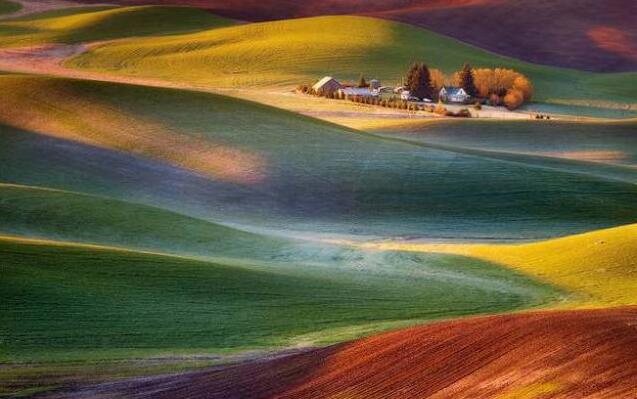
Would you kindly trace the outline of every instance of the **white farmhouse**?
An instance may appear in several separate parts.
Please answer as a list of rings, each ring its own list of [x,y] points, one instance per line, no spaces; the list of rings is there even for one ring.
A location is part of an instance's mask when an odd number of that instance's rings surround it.
[[[467,101],[470,97],[463,88],[459,87],[449,86],[443,86],[439,93],[439,97],[443,102],[458,103],[463,103]]]

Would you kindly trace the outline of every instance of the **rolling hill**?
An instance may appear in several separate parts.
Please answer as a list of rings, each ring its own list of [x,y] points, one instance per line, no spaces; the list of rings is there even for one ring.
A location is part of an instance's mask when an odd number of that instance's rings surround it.
[[[267,398],[394,398],[417,397],[440,398],[490,398],[543,399],[583,397],[616,398],[633,398],[637,381],[637,365],[634,355],[637,345],[634,322],[637,312],[634,308],[590,311],[533,313],[466,319],[400,330],[349,343],[276,359],[244,363],[201,372],[136,380],[86,388],[64,393],[62,397],[83,398],[106,395],[110,398],[171,398],[178,394],[182,398],[236,399]]]
[[[205,93],[127,85],[15,75],[0,76],[0,87],[5,93],[0,100],[0,122],[4,124],[0,177],[4,182],[95,194],[161,207],[206,220],[285,231],[401,236],[414,234],[442,238],[540,238],[635,222],[637,190],[633,184],[522,162],[512,162],[373,136],[261,105]],[[220,156],[205,158],[207,149]]]
[[[370,1],[350,0],[313,0],[300,2],[285,0],[256,1],[234,0],[119,0],[119,4],[179,4],[207,8],[218,14],[250,21],[258,21],[338,14],[361,14],[405,22],[432,30],[496,53],[530,62],[577,69],[602,72],[637,71],[637,35],[634,20],[626,16],[637,14],[635,4],[629,0],[614,0],[602,2],[588,0],[544,1],[530,0],[396,0],[390,1],[374,0]]]
[[[637,296],[633,288],[637,283],[637,226],[635,224],[535,243],[511,245],[459,244],[428,244],[390,243],[371,246],[386,250],[424,251],[428,252],[461,254],[492,262],[521,272],[562,288],[579,296],[578,300],[565,303],[566,307],[605,307],[637,304]]]
[[[340,79],[356,79],[360,73],[381,79],[388,84],[400,82],[410,64],[415,60],[421,60],[448,73],[458,70],[465,61],[476,67],[490,67],[499,66],[513,68],[529,76],[536,87],[536,102],[576,102],[581,105],[616,107],[635,104],[637,97],[636,85],[637,73],[600,74],[537,65],[499,56],[423,29],[404,24],[372,18],[347,16],[330,16],[241,25],[181,35],[124,40],[94,48],[68,61],[65,65],[92,71],[122,74],[133,77],[155,78],[206,86],[244,88],[280,86],[289,87],[312,82],[324,75],[332,75]],[[254,62],[254,54],[259,54],[259,62]]]
[[[3,237],[0,241],[3,275],[2,302],[8,306],[3,310],[0,331],[4,344],[1,356],[3,363],[83,361],[191,354],[212,355],[244,350],[335,342],[408,322],[469,314],[504,311],[538,305],[555,294],[550,288],[482,262],[466,261],[462,258],[431,256],[413,260],[407,271],[407,259],[395,259],[396,271],[374,272],[366,261],[362,269],[308,266],[297,263],[295,268],[265,267],[247,260],[225,263],[97,246]],[[245,257],[256,248],[247,247]]]
[[[231,25],[231,21],[213,15],[198,9],[186,7],[152,7],[144,6],[120,8],[119,7],[97,7],[75,8],[50,11],[6,20],[0,20],[0,47],[19,47],[58,43],[75,43],[93,41],[111,40],[126,37],[153,36],[201,30]]]

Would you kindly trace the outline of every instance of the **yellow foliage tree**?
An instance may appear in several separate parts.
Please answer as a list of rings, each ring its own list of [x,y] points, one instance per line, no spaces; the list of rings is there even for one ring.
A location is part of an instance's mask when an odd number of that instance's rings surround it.
[[[524,95],[521,90],[513,88],[509,90],[504,98],[504,103],[508,110],[512,110],[516,109],[521,106],[524,102]]]

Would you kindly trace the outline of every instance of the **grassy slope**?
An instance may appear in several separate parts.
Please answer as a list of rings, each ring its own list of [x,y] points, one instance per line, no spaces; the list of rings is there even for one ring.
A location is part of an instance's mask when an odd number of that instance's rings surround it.
[[[8,14],[13,13],[18,11],[23,7],[18,3],[13,1],[7,0],[0,0],[0,15],[3,14]]]
[[[505,245],[397,244],[380,245],[384,249],[444,252],[462,254],[497,263],[558,286],[575,293],[579,296],[576,301],[569,301],[565,306],[574,307],[637,305],[637,293],[634,288],[637,284],[637,225],[628,225],[620,227],[536,243],[520,245]]]
[[[249,264],[229,266],[223,264],[112,249],[9,239],[1,239],[3,285],[0,296],[6,307],[1,314],[0,333],[4,342],[1,359],[5,361],[129,358],[137,355],[222,352],[243,349],[294,344],[297,336],[324,331],[318,338],[322,342],[329,342],[347,335],[336,335],[328,330],[372,324],[379,328],[382,322],[509,310],[542,300],[549,290],[526,279],[482,263],[441,257],[434,258],[425,266],[421,266],[422,276],[415,270],[408,276],[364,274],[349,272],[316,273],[308,269],[281,271],[253,268]],[[304,337],[302,343],[307,344],[313,341]],[[73,328],[69,328],[69,320],[73,320]]]
[[[553,124],[542,123],[512,122],[466,121],[462,123],[447,121],[449,122],[424,123],[420,126],[399,128],[393,129],[402,136],[428,143],[494,151],[543,155],[586,161],[591,161],[630,166],[637,166],[637,136],[634,134],[637,124],[631,123],[588,124],[584,123],[570,124],[557,123]],[[381,132],[385,129],[371,129],[375,132]]]
[[[342,79],[354,79],[362,72],[369,76],[395,82],[400,81],[408,65],[415,60],[423,60],[432,66],[451,72],[467,61],[476,66],[502,66],[515,68],[530,76],[537,87],[537,100],[544,101],[562,99],[586,99],[634,103],[637,98],[636,84],[637,74],[595,74],[535,65],[497,56],[428,31],[403,24],[369,18],[345,16],[311,18],[244,25],[190,34],[144,39],[133,39],[95,49],[68,62],[74,67],[111,71],[137,76],[146,76],[220,86],[289,85],[312,81],[328,73]],[[258,53],[258,63],[254,58]]]
[[[525,164],[439,150],[366,135],[279,110],[210,94],[103,83],[8,75],[0,77],[0,86],[6,94],[1,99],[0,122],[64,139],[59,141],[5,127],[0,138],[6,142],[0,176],[7,182],[105,194],[166,207],[199,217],[275,227],[364,234],[423,234],[441,237],[543,237],[634,222],[637,214],[634,185]],[[258,168],[245,168],[246,176],[258,175],[261,179],[237,179],[235,166],[246,167],[233,156],[226,157],[227,163],[191,163],[194,146],[182,145],[193,138],[205,149],[222,147],[231,154],[247,154],[249,159],[259,159]],[[126,169],[112,169],[89,157],[99,157],[106,162],[124,162],[96,148],[69,145],[67,139],[130,152],[142,158],[127,160]],[[195,170],[208,178],[199,180],[181,169],[171,169],[162,176],[156,164],[139,165],[146,159],[162,161]],[[137,177],[143,173],[149,180]]]
[[[0,218],[3,222],[0,228],[0,234],[4,234],[117,246],[149,251],[204,256],[268,259],[281,250],[289,242],[254,234],[247,233],[153,207],[84,194],[29,186],[0,184]]]
[[[217,17],[198,9],[183,7],[157,7],[141,6],[123,8],[101,7],[91,7],[47,12],[0,22],[0,46],[7,47],[29,46],[33,45],[55,43],[74,43],[115,39],[127,37],[158,35],[202,30],[231,25],[229,20]]]

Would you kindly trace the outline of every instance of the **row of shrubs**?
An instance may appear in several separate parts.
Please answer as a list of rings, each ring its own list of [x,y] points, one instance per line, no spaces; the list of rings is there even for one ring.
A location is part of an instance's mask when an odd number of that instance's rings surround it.
[[[389,108],[411,111],[423,111],[451,117],[471,117],[471,112],[467,109],[462,109],[457,112],[450,111],[440,104],[436,105],[422,105],[407,101],[394,97],[387,99],[382,99],[377,97],[363,96],[347,96],[343,93],[336,92],[332,93],[318,93],[312,88],[306,85],[301,85],[296,90],[301,93],[323,97],[331,99],[344,100],[348,100],[355,103],[379,106]]]

